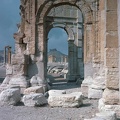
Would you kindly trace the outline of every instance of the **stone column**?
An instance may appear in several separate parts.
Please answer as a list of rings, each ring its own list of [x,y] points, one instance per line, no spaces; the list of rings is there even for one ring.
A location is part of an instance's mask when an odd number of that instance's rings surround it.
[[[74,40],[69,40],[68,43],[68,82],[72,82],[76,81],[76,74],[77,76],[76,70],[77,72],[76,64],[77,64],[75,60],[77,59],[75,53],[76,55],[75,51]]]
[[[89,76],[93,77],[93,75],[95,72],[94,67],[93,69],[92,58],[94,55],[95,45],[93,35],[92,24],[85,24],[84,29],[84,79],[88,77]]]
[[[119,48],[119,62],[120,60],[120,14],[118,14],[118,36]],[[119,103],[120,101],[120,61],[119,63]],[[118,13],[120,13],[120,0],[118,0]]]
[[[11,47],[9,45],[8,50],[8,63],[11,64]]]
[[[106,84],[106,88],[103,94],[103,97],[105,101],[104,101],[106,105],[112,105],[119,104],[119,68],[118,70],[119,63],[119,59],[118,42],[118,26],[117,22],[118,24],[117,17],[118,19],[117,12],[117,0],[113,1],[115,0],[109,1],[111,0],[106,0],[106,33],[105,50],[105,65],[106,69],[105,74]]]

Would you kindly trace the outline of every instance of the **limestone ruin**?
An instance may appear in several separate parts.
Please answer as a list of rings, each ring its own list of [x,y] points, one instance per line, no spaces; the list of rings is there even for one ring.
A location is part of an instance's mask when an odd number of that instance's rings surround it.
[[[89,82],[87,87],[89,87],[92,93],[100,92],[100,96],[96,96],[102,98],[102,103],[100,102],[98,103],[102,106],[100,110],[105,111],[109,109],[115,111],[120,118],[120,103],[119,99],[120,95],[119,88],[120,88],[119,83],[119,63],[120,59],[119,55],[119,45],[120,37],[118,33],[120,32],[120,14],[118,14],[120,11],[120,0],[21,0],[20,11],[21,9],[21,22],[17,33],[14,34],[15,42],[15,54],[11,55],[11,60],[6,66],[6,76],[5,81],[1,86],[2,90],[7,88],[9,86],[20,86],[22,94],[24,89],[28,88],[30,79],[31,79],[35,86],[43,86],[45,91],[47,91],[47,62],[47,52],[48,34],[50,30],[55,27],[59,27],[64,29],[68,35],[68,69],[68,82],[74,82],[78,79],[84,77],[84,79],[93,78]],[[84,87],[84,85],[81,86]]]

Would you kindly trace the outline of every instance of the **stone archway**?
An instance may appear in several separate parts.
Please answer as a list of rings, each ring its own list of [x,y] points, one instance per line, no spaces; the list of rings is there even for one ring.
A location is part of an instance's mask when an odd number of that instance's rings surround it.
[[[56,22],[54,26],[54,22],[51,27],[51,24],[49,27],[51,28],[47,28],[50,30],[46,33],[50,33],[48,32],[53,28],[60,28],[64,29],[68,36],[67,42],[68,44],[68,75],[67,79],[69,83],[70,81],[70,77],[73,82],[76,78],[77,77],[81,78],[80,77],[80,73],[78,74],[76,70],[76,72],[74,71],[75,69],[79,71],[81,71],[79,69],[81,68],[77,68],[78,64],[77,62],[76,63],[72,61],[76,61],[77,61],[78,57],[77,59],[77,56],[75,56],[74,46],[75,38],[75,34],[72,29],[68,26],[63,24],[57,23]],[[47,48],[47,44],[48,44],[47,42],[46,46]],[[47,55],[47,52],[46,53]]]
[[[7,83],[7,85],[18,85],[22,88],[28,87],[26,79],[31,79],[32,77],[38,75],[36,76],[42,80],[41,84],[46,85],[46,61],[45,57],[46,35],[47,33],[46,28],[46,24],[45,19],[49,11],[54,7],[62,5],[68,5],[75,6],[82,11],[84,20],[84,63],[86,67],[85,70],[85,76],[92,76],[96,73],[99,73],[100,68],[105,69],[105,73],[106,87],[103,97],[105,100],[105,104],[113,104],[112,108],[116,103],[119,107],[119,85],[118,87],[119,81],[119,72],[118,65],[119,61],[118,54],[119,54],[118,47],[118,35],[117,18],[117,1],[111,0],[99,0],[101,1],[95,0],[51,0],[53,1],[47,0],[42,1],[38,0],[21,0],[21,23],[20,30],[14,36],[16,42],[15,47],[16,45],[16,54],[12,55],[12,59],[11,64],[7,64],[7,75],[6,75],[10,82]],[[29,70],[31,70],[34,69],[34,72],[31,73]],[[113,92],[115,93],[115,97],[113,97]],[[97,74],[98,77],[101,74]],[[87,71],[90,70],[90,72]],[[108,96],[109,93],[109,98]]]
[[[36,75],[40,77],[43,82],[43,84],[46,84],[46,70],[47,72],[45,65],[46,67],[45,53],[46,47],[45,49],[46,43],[46,30],[45,32],[46,27],[45,18],[50,9],[55,6],[66,5],[66,4],[70,5],[75,6],[82,11],[84,18],[84,30],[85,36],[86,36],[84,40],[86,45],[83,45],[86,47],[84,48],[86,55],[85,53],[84,61],[87,62],[92,61],[92,58],[90,54],[97,55],[99,54],[95,53],[98,52],[98,46],[93,48],[91,45],[91,42],[93,45],[94,41],[97,45],[98,44],[98,40],[95,41],[95,37],[93,38],[89,37],[89,34],[92,34],[92,36],[96,36],[96,32],[93,30],[95,29],[94,26],[98,27],[97,26],[97,22],[94,22],[94,21],[96,17],[94,14],[98,12],[94,11],[93,11],[92,7],[91,7],[93,3],[97,3],[96,1],[94,2],[87,2],[83,0],[79,1],[70,1],[66,0],[62,1],[59,0],[55,1],[43,1],[43,3],[40,1],[35,0],[37,1],[27,0],[29,1],[21,1],[21,8],[20,6],[21,12],[21,24],[19,32],[15,34],[16,44],[16,53],[13,57],[12,55],[12,60],[14,60],[14,59],[19,57],[21,59],[19,59],[21,62],[24,57],[24,61],[23,62],[15,63],[12,61],[12,65],[9,65],[9,70],[10,68],[12,72],[7,74],[8,75],[18,76],[17,75],[27,78],[26,77],[27,75],[28,79],[31,79],[33,75],[34,76]],[[15,68],[15,65],[19,65],[17,71],[16,69],[14,70],[12,69]],[[34,72],[30,71],[34,68]],[[86,48],[89,48],[87,51]],[[93,68],[91,67],[91,69],[95,69]],[[13,75],[13,70],[14,72],[14,74]],[[91,76],[93,74],[92,72]],[[96,9],[96,4],[95,7]],[[94,53],[95,50],[96,52]],[[26,61],[27,59],[27,63]],[[20,69],[20,73],[19,71]]]
[[[84,21],[85,25],[85,29],[89,28],[88,27],[92,29],[93,24],[91,23],[93,22],[91,22],[93,18],[92,14],[91,10],[92,11],[90,8],[90,6],[87,6],[85,1],[83,2],[84,1],[76,2],[63,1],[61,2],[62,1],[59,1],[55,2],[50,2],[42,3],[46,6],[42,9],[43,8],[39,8],[37,12],[36,25],[37,23],[36,27],[38,32],[38,36],[40,36],[36,38],[40,38],[41,40],[39,40],[37,40],[43,42],[43,43],[44,45],[44,41],[45,41],[43,35],[43,34],[39,34],[43,31],[44,34],[44,27],[45,29],[46,27],[46,26],[44,22],[44,19],[50,9],[55,6],[59,6],[64,4],[68,4],[73,6],[77,6],[83,13],[85,19]],[[90,62],[91,56],[89,55],[87,56],[86,54],[85,58],[86,56],[89,58],[86,58],[87,63],[89,60]],[[89,40],[94,42],[94,38],[93,41],[92,38],[89,38]],[[88,43],[87,41],[87,46],[91,47],[90,46],[89,41]],[[92,35],[94,32],[92,33],[90,29],[88,32],[89,33],[91,32]],[[92,51],[92,47],[90,52],[89,50],[87,50],[91,53]],[[87,35],[86,39],[88,39],[88,37]],[[43,38],[43,39],[43,41],[41,41],[42,40],[41,38]],[[91,75],[93,74],[92,72]],[[43,47],[42,49],[44,49]],[[86,48],[85,49],[86,51]]]

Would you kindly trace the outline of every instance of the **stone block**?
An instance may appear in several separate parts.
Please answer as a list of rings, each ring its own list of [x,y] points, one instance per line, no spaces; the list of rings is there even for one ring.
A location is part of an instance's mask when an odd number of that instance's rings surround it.
[[[30,87],[24,90],[24,94],[31,94],[34,93],[32,94],[37,93],[43,93],[43,95],[45,91],[44,90],[42,86],[36,86],[34,87]]]
[[[17,75],[15,74],[20,75],[27,75],[27,66],[25,65],[21,65],[17,64],[19,65],[13,65],[13,75]]]
[[[9,84],[11,86],[19,86],[23,88],[27,88],[28,87],[28,83],[25,76],[13,76],[10,81]]]
[[[102,98],[103,90],[95,89],[90,86],[88,90],[88,98],[97,99]]]
[[[118,76],[113,76],[115,75],[111,76],[107,76],[106,81],[106,87],[110,89],[114,89],[118,90],[119,88],[119,80]]]
[[[91,76],[87,76],[82,82],[82,86],[88,86],[92,84],[93,78]]]
[[[92,82],[91,87],[91,88],[100,90],[104,90],[106,88],[105,83],[105,77],[101,75],[100,77],[99,75],[95,77]],[[101,74],[102,74],[102,73],[101,72]]]
[[[67,94],[56,94],[56,93],[49,96],[48,100],[48,104],[52,107],[68,107],[72,108],[73,107],[81,107],[79,106],[83,104],[83,96],[81,92],[73,92],[75,93]]]
[[[21,99],[20,90],[16,88],[12,88],[10,89],[11,88],[7,89],[1,92],[0,95],[0,104],[3,105],[16,105]]]
[[[98,108],[100,112],[111,111],[115,111],[115,112],[117,116],[117,118],[120,118],[120,105],[106,105],[104,101],[105,101],[102,97],[99,101],[98,106]]]
[[[12,75],[13,73],[13,66],[10,64],[6,64],[6,75]]]
[[[15,47],[15,52],[16,54],[21,53],[23,53],[24,52],[26,48],[26,44],[17,44],[16,42]]]
[[[110,58],[114,59],[119,58],[119,49],[117,48],[107,48],[105,49],[106,51],[106,59],[112,59]]]
[[[96,113],[96,116],[104,119],[105,120],[116,120],[116,113],[113,111],[103,111],[105,112]]]
[[[114,59],[110,58],[112,59],[106,59],[106,66],[109,67],[113,68],[117,68],[119,64],[119,59],[118,58]]]
[[[10,77],[8,76],[6,76],[2,83],[3,84],[4,84],[8,85],[10,80]]]
[[[118,68],[107,68],[106,71],[106,87],[112,89],[119,89],[119,72]]]
[[[106,88],[103,93],[104,104],[105,103],[107,105],[112,105],[119,104],[119,91],[118,90],[114,90]]]
[[[35,106],[42,106],[48,103],[47,102],[47,101],[45,97],[42,93],[36,93],[34,94],[24,95],[22,100],[25,106],[32,106],[30,107]]]
[[[117,0],[110,0],[112,1],[108,0],[107,1],[107,10],[117,10]]]
[[[32,87],[37,86],[39,86],[44,84],[44,80],[42,80],[39,76],[35,75],[37,76],[33,76],[30,81]]]
[[[115,31],[111,32],[113,31],[109,32],[107,32],[106,38],[106,42],[105,47],[110,48],[118,48],[118,33]]]
[[[117,20],[117,11],[112,12],[114,11],[110,11],[106,13],[106,30],[109,31],[117,31],[118,27]]]
[[[66,91],[64,90],[49,90],[48,92],[49,96],[53,95],[66,94]]]
[[[21,65],[28,64],[29,62],[29,57],[27,55],[21,54],[13,54],[11,58],[11,64],[14,65],[20,64]]]

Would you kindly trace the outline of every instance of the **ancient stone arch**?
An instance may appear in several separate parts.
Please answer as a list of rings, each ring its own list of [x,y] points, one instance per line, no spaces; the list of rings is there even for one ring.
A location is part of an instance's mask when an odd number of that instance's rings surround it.
[[[12,57],[11,64],[7,64],[6,78],[10,81],[4,85],[10,86],[8,85],[19,85],[23,89],[29,86],[27,83],[32,77],[36,76],[36,80],[42,81],[37,85],[42,84],[46,89],[47,84],[46,79],[47,75],[46,74],[46,66],[47,62],[46,57],[47,32],[46,27],[47,27],[46,18],[49,12],[53,7],[57,7],[63,5],[67,5],[76,6],[82,12],[84,20],[84,69],[85,74],[84,77],[86,78],[90,76],[95,80],[99,81],[104,80],[104,88],[100,89],[102,91],[104,90],[103,94],[99,108],[103,111],[109,108],[116,111],[117,115],[120,115],[120,110],[119,94],[119,70],[118,66],[119,62],[118,39],[118,21],[117,0],[21,0],[21,25],[18,32],[14,34],[16,51]],[[97,86],[94,86],[94,90],[95,88]]]

